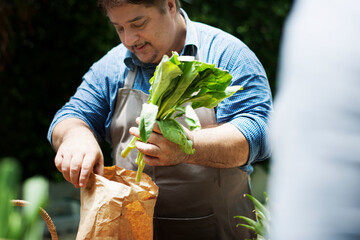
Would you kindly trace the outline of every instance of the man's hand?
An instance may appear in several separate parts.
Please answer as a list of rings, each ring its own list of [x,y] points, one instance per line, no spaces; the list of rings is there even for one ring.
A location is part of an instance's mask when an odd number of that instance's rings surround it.
[[[162,134],[157,124],[155,124],[153,131],[149,139],[147,144],[136,140],[135,145],[138,150],[144,154],[143,158],[146,163],[152,166],[169,166],[181,163],[195,164],[203,166],[218,168],[232,168],[242,166],[247,163],[249,155],[249,145],[243,134],[233,125],[229,123],[220,125],[195,131],[191,131],[184,127],[184,129],[189,139],[193,142],[193,146],[195,149],[195,153],[190,155],[183,152],[178,145],[166,139]],[[129,129],[131,134],[139,138],[139,130],[136,126]]]
[[[53,135],[53,143],[54,147],[57,152],[55,159],[55,164],[57,168],[63,175],[65,179],[73,184],[76,188],[86,186],[89,176],[91,172],[102,175],[103,173],[104,163],[102,151],[95,137],[89,127],[81,120],[72,118],[70,119],[66,119],[61,122],[54,128]]]
[[[170,141],[163,136],[157,124],[155,124],[153,131],[148,140],[148,144],[140,141],[136,141],[135,145],[138,150],[144,154],[143,157],[144,161],[151,166],[167,166],[176,165],[185,162],[189,155],[185,153],[180,149],[178,145]],[[129,131],[133,136],[140,137],[139,129],[137,127],[132,127]],[[192,139],[192,135],[189,130],[185,129],[186,132],[189,138]]]

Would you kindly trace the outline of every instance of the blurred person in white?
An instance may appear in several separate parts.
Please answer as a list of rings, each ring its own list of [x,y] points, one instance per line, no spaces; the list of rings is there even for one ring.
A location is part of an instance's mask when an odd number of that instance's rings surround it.
[[[341,240],[360,239],[360,0],[299,0],[294,3],[292,11],[287,20],[284,31],[279,72],[279,86],[275,101],[275,109],[271,127],[273,147],[273,157],[269,189],[272,219],[271,228],[271,240],[312,240]]]

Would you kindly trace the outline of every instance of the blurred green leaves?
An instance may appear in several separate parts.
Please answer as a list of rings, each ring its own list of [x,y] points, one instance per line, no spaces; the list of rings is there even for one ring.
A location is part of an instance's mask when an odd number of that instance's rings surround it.
[[[48,202],[48,182],[44,177],[36,176],[28,179],[23,183],[22,192],[23,199],[30,203],[23,207],[25,208],[22,211],[13,205],[10,200],[18,199],[21,195],[19,191],[20,187],[20,182],[21,168],[17,160],[9,158],[0,159],[0,220],[0,239],[19,239],[26,240],[41,239],[43,233],[44,223],[43,225],[39,213],[40,207],[42,207]]]
[[[234,216],[234,218],[238,218],[244,220],[242,221],[246,223],[241,223],[237,224],[237,227],[244,227],[249,229],[255,232],[257,236],[256,240],[269,240],[270,235],[270,228],[271,216],[270,212],[268,208],[269,199],[266,192],[264,192],[265,200],[265,204],[261,203],[258,199],[249,194],[245,194],[244,196],[248,197],[253,203],[255,207],[254,211],[256,216],[256,221],[250,218],[243,216]],[[249,239],[244,239],[247,240],[251,240]]]

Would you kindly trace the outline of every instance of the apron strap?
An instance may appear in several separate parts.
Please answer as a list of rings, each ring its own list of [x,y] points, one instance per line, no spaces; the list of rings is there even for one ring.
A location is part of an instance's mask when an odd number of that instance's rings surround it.
[[[133,71],[129,70],[129,71],[124,83],[124,88],[132,89],[134,84],[137,71],[137,69],[138,69],[136,65],[135,66]]]

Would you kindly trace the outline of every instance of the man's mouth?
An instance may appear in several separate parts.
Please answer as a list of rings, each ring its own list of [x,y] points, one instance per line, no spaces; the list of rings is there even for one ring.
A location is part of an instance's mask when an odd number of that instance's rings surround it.
[[[132,48],[135,50],[133,51],[140,51],[144,49],[147,45],[149,43],[145,42],[143,43],[134,45]]]

